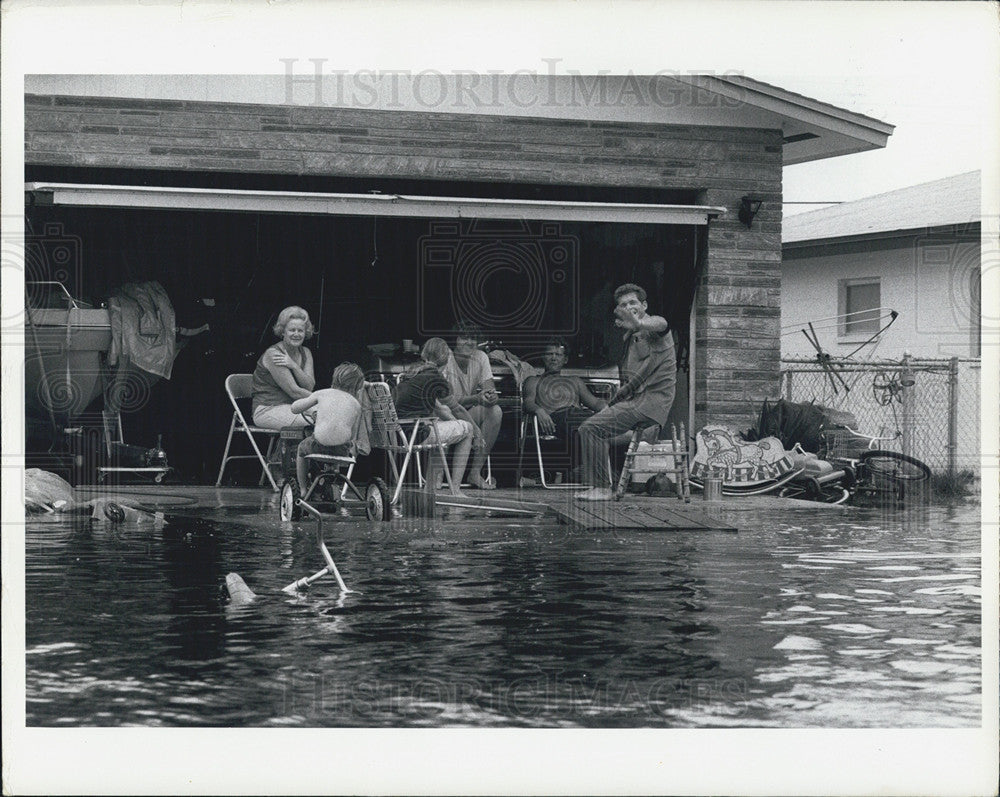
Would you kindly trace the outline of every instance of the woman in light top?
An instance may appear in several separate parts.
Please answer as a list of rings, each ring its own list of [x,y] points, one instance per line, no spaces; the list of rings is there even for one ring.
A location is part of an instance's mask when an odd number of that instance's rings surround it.
[[[259,359],[253,374],[253,423],[258,426],[271,429],[279,429],[291,426],[305,426],[310,422],[301,415],[292,412],[291,405],[294,401],[311,396],[315,383],[312,353],[302,344],[313,335],[313,326],[306,311],[299,306],[290,306],[281,311],[274,327],[274,334],[282,340],[267,349]]]
[[[478,489],[494,489],[495,485],[484,477],[482,469],[498,436],[502,420],[502,413],[488,356],[477,347],[481,334],[477,327],[466,321],[459,321],[455,331],[455,345],[441,371],[460,405],[466,409],[483,441],[474,451],[468,473],[468,482]],[[463,479],[463,474],[458,474],[459,481]]]

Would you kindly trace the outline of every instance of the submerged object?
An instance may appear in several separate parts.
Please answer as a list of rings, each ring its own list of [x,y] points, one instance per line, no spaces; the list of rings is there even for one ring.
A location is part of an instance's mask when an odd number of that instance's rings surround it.
[[[102,497],[89,500],[84,505],[92,508],[91,517],[94,520],[108,521],[114,524],[127,523],[139,523],[155,521],[162,521],[166,518],[161,511],[153,511],[132,506],[120,500],[112,500]]]
[[[229,573],[226,577],[226,588],[229,594],[230,602],[234,605],[243,605],[255,601],[257,596],[246,584],[242,578],[236,573]]]
[[[31,468],[24,471],[25,487],[25,504],[27,509],[32,510],[45,508],[54,509],[62,509],[74,506],[78,501],[73,487],[64,479],[50,472],[35,468]]]

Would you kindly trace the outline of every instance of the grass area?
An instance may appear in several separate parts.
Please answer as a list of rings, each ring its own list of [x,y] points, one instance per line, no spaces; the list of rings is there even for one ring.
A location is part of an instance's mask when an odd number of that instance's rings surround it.
[[[931,494],[934,499],[946,501],[968,497],[978,493],[977,478],[973,471],[966,469],[953,474],[943,473],[932,473],[930,481]]]

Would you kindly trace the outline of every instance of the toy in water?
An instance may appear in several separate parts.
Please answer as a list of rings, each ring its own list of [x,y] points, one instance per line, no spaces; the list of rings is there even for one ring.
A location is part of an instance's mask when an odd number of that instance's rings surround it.
[[[106,521],[115,525],[164,521],[163,512],[144,510],[119,501],[113,501],[101,498],[97,498],[87,503],[92,507],[91,520]]]
[[[231,605],[245,605],[254,602],[258,596],[250,589],[242,578],[236,573],[229,573],[226,577],[225,585]]]
[[[25,484],[24,501],[26,513],[36,519],[58,521],[77,516],[89,516],[91,520],[116,524],[164,521],[163,513],[135,507],[124,501],[99,497],[84,500],[68,482],[57,475],[40,469],[26,469],[25,474]]]
[[[779,497],[802,499],[832,504],[843,504],[850,496],[849,486],[853,486],[855,479],[854,470],[848,467],[835,468],[833,464],[821,458],[815,453],[805,451],[797,442],[788,455],[796,468],[801,472],[778,492]]]
[[[747,440],[735,431],[717,424],[709,424],[696,434],[696,453],[693,458],[690,478],[692,485],[702,490],[707,478],[722,478],[722,495],[739,496],[766,494],[779,489],[800,474],[801,468],[795,467],[779,438],[770,436],[751,441]]]

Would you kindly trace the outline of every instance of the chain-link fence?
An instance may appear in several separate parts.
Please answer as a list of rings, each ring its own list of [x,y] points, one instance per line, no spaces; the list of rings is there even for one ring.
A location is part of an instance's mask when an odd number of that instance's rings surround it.
[[[798,359],[783,359],[782,384],[783,397],[794,402],[811,401],[852,413],[857,418],[858,432],[889,439],[880,442],[879,447],[898,451],[921,459],[936,472],[954,473],[966,469],[979,473],[980,467],[980,359],[912,359],[907,357],[900,361],[874,361],[863,363],[843,363]]]

